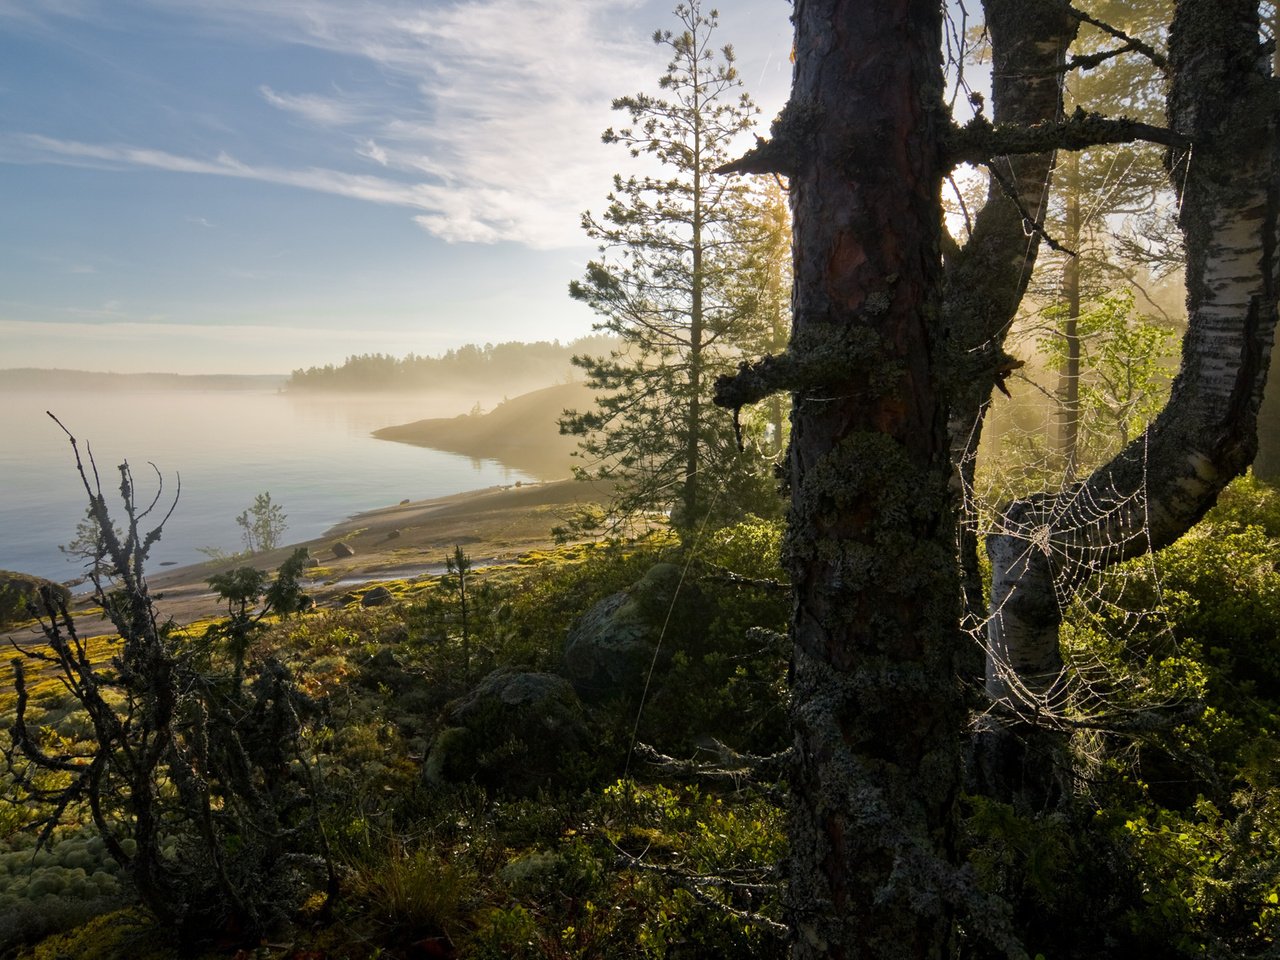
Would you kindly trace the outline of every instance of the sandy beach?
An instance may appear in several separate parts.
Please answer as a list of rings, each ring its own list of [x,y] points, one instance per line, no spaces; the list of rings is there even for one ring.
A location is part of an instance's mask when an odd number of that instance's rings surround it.
[[[402,502],[349,516],[313,539],[290,543],[260,554],[166,569],[152,564],[146,571],[151,593],[161,614],[181,624],[224,614],[206,580],[212,575],[247,563],[264,570],[275,570],[297,547],[305,547],[320,565],[308,572],[308,590],[319,606],[336,605],[369,582],[437,574],[444,569],[445,556],[461,545],[476,567],[506,563],[553,542],[553,531],[581,504],[606,502],[610,497],[606,487],[567,478],[578,439],[559,435],[556,419],[565,408],[590,402],[590,392],[580,383],[557,385],[504,401],[488,413],[416,421],[374,431],[380,439],[433,448],[467,456],[493,458],[543,479],[492,487],[437,498]],[[110,632],[110,625],[94,617],[84,617],[77,625],[86,636]],[[11,632],[12,639],[31,638],[30,627]],[[76,605],[82,609],[89,605],[87,596]],[[333,549],[340,543],[353,552]]]
[[[435,573],[456,545],[461,546],[477,566],[509,562],[523,554],[551,544],[553,527],[561,525],[576,505],[603,499],[593,484],[567,479],[556,481],[489,488],[435,499],[402,503],[356,514],[336,524],[320,537],[256,555],[252,559],[254,566],[272,570],[300,546],[320,561],[320,572],[309,591],[322,606],[370,581],[415,577]],[[147,578],[161,611],[182,623],[219,612],[205,579],[214,573],[245,562],[213,561],[167,571]],[[333,546],[341,542],[356,552],[349,556],[337,556]]]
[[[461,546],[477,566],[502,564],[553,542],[552,532],[577,505],[608,499],[595,484],[567,479],[483,489],[436,499],[406,502],[356,514],[334,525],[320,537],[288,545],[244,559],[208,562],[147,574],[151,593],[161,614],[183,624],[223,613],[206,581],[210,575],[249,562],[262,569],[274,570],[297,547],[305,547],[320,563],[306,589],[321,607],[333,604],[368,582],[428,575],[438,572],[455,546]],[[93,617],[77,622],[84,637],[110,632],[110,625]],[[31,639],[32,628],[21,628],[2,635],[18,642]],[[339,541],[355,551],[351,556],[338,556],[333,549]]]

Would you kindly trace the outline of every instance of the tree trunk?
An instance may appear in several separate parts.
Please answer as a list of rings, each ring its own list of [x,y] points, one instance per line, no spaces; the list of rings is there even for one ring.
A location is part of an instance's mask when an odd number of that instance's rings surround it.
[[[1258,419],[1258,441],[1259,447],[1253,466],[1255,476],[1272,484],[1280,484],[1280,382],[1271,378],[1265,391]],[[1280,37],[1280,8],[1273,7],[1270,23],[1272,37]],[[1272,57],[1272,77],[1280,77],[1280,42],[1276,42]],[[1280,336],[1279,330],[1272,343],[1272,356],[1280,345],[1276,341]]]
[[[702,378],[704,371],[703,345],[704,319],[703,296],[704,292],[702,182],[700,113],[695,113],[694,121],[693,212],[691,244],[691,273],[688,374],[689,397],[686,414],[685,475],[682,494],[683,516],[678,518],[677,527],[683,531],[696,530],[699,521],[700,457],[700,437]]]
[[[1060,405],[1059,454],[1062,460],[1064,481],[1073,482],[1077,474],[1080,427],[1080,411],[1079,394],[1081,367],[1080,341],[1078,331],[1081,302],[1080,250],[1081,230],[1080,207],[1080,173],[1079,152],[1072,152],[1067,156],[1065,184],[1066,213],[1064,243],[1071,252],[1064,265],[1062,290],[1066,311],[1063,322],[1064,357],[1060,371],[1058,394]]]
[[[1169,99],[1169,126],[1195,140],[1190,157],[1180,150],[1170,157],[1170,171],[1180,192],[1180,222],[1187,250],[1188,325],[1181,365],[1168,405],[1146,432],[1084,481],[1057,494],[1015,502],[1005,510],[1000,533],[987,539],[993,574],[986,692],[1017,710],[1052,708],[1061,691],[1062,661],[1058,640],[1062,604],[1087,577],[1106,566],[1174,542],[1211,507],[1223,487],[1248,466],[1256,450],[1256,424],[1276,321],[1277,240],[1277,96],[1267,61],[1260,54],[1257,5],[1249,0],[1180,0],[1170,32],[1171,91]]]
[[[995,157],[991,165],[1000,178],[992,178],[986,203],[978,215],[969,242],[948,260],[943,312],[952,340],[952,408],[949,431],[961,494],[972,492],[978,448],[996,374],[1003,364],[1005,338],[1032,276],[1040,244],[1037,235],[1028,236],[1024,219],[1026,213],[1044,219],[1055,153],[1049,151],[1032,155]],[[1031,125],[1061,118],[1063,101],[1058,76],[1079,25],[1062,3],[1033,3],[1022,0],[984,0],[984,14],[993,56],[992,106],[995,124]],[[959,534],[967,624],[974,628],[985,619],[986,608],[979,562],[976,518],[969,514]],[[968,675],[982,674],[981,658],[975,650],[975,663]],[[1019,198],[1015,203],[1008,188]]]
[[[795,958],[941,958],[953,937],[952,834],[965,712],[957,679],[959,591],[954,559],[956,527],[949,492],[950,468],[939,354],[942,139],[947,129],[940,65],[941,5],[934,1],[800,0],[796,5],[796,65],[791,110],[812,118],[791,182],[794,218],[795,282],[792,357],[815,374],[796,397],[788,462],[792,497],[786,556],[795,591],[791,676],[794,749],[787,909]]]

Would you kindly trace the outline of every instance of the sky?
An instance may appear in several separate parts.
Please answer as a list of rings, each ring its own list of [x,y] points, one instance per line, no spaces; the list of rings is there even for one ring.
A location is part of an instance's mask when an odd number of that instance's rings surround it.
[[[655,29],[676,27],[671,0],[0,0],[0,368],[35,367],[131,372],[281,373],[362,353],[435,354],[465,343],[571,339],[591,332],[592,313],[566,295],[595,249],[579,228],[583,210],[602,210],[613,173],[636,170],[624,147],[602,144],[599,133],[620,120],[609,108],[613,97],[656,90],[668,56],[651,40]],[[733,44],[746,88],[761,107],[760,133],[785,102],[790,80],[789,0],[727,0],[715,41]]]

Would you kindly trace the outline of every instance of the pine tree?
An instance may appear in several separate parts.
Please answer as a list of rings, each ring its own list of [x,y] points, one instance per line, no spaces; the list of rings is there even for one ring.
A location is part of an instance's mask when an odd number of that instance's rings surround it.
[[[669,49],[672,57],[658,84],[663,96],[641,93],[616,99],[612,107],[629,115],[630,126],[605,131],[603,141],[626,146],[632,158],[656,160],[661,170],[642,176],[616,176],[603,215],[583,214],[583,229],[600,244],[600,258],[589,263],[584,278],[570,284],[570,296],[591,306],[602,318],[595,328],[616,334],[623,346],[607,357],[574,357],[599,397],[595,411],[566,411],[561,432],[583,436],[582,454],[589,463],[579,474],[615,482],[614,517],[622,518],[643,511],[670,509],[676,529],[689,530],[703,518],[765,488],[761,457],[739,451],[731,421],[709,404],[715,376],[732,368],[751,316],[749,299],[739,296],[746,242],[739,220],[748,213],[749,184],[713,174],[728,158],[731,141],[751,127],[757,110],[737,75],[732,46],[712,47],[717,13],[703,14],[697,0],[676,7],[677,29],[655,32],[654,42]]]
[[[257,494],[253,504],[236,517],[236,522],[241,528],[242,538],[249,553],[257,553],[273,550],[279,544],[280,538],[287,527],[286,517],[280,505],[272,501],[270,492]]]
[[[748,199],[747,216],[738,221],[736,229],[743,251],[742,269],[737,274],[734,293],[744,314],[752,318],[734,344],[747,356],[778,354],[786,349],[790,333],[792,278],[791,249],[791,221],[786,192],[780,179],[772,179]],[[762,451],[770,458],[782,458],[788,433],[785,405],[781,396],[775,393],[760,405],[759,415],[747,421],[747,428]]]

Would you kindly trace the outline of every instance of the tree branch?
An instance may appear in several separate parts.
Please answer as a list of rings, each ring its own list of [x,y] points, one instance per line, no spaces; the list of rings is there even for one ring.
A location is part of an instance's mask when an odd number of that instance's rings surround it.
[[[756,136],[756,145],[740,158],[716,168],[713,172],[717,174],[772,174],[791,177],[795,165],[793,152],[785,142],[778,139],[769,140]]]
[[[799,102],[790,100],[771,124],[769,141],[757,136],[757,145],[739,159],[723,165],[712,171],[717,174],[747,173],[762,174],[773,174],[790,177],[794,175],[800,155],[805,151],[822,117],[822,109],[815,104]]]
[[[1047,232],[1042,223],[1024,204],[1018,192],[1016,185],[1001,173],[994,162],[984,162],[983,164],[1000,187],[1006,198],[1016,206],[1023,219],[1024,231],[1029,235],[1033,234],[1040,237],[1052,250],[1074,257],[1078,256],[1076,252],[1065,247]]]
[[[1168,68],[1168,59],[1148,44],[1101,20],[1091,16],[1078,8],[1071,6],[1068,10],[1068,14],[1081,22],[1089,24],[1118,40],[1122,41],[1128,49],[1147,57],[1151,62],[1162,70]]]
[[[760,401],[775,393],[798,389],[802,380],[802,366],[791,353],[785,352],[778,355],[769,355],[757,361],[741,363],[736,374],[718,376],[715,382],[713,401],[717,406],[737,411],[743,407]]]
[[[1100,145],[1143,141],[1184,148],[1192,145],[1189,138],[1173,130],[1125,118],[1112,118],[1078,108],[1071,116],[1061,121],[1044,122],[1027,126],[1006,124],[996,127],[981,114],[962,127],[954,127],[946,150],[948,162],[953,165],[966,162],[980,164],[999,156],[1037,154],[1059,149],[1078,150]]]

